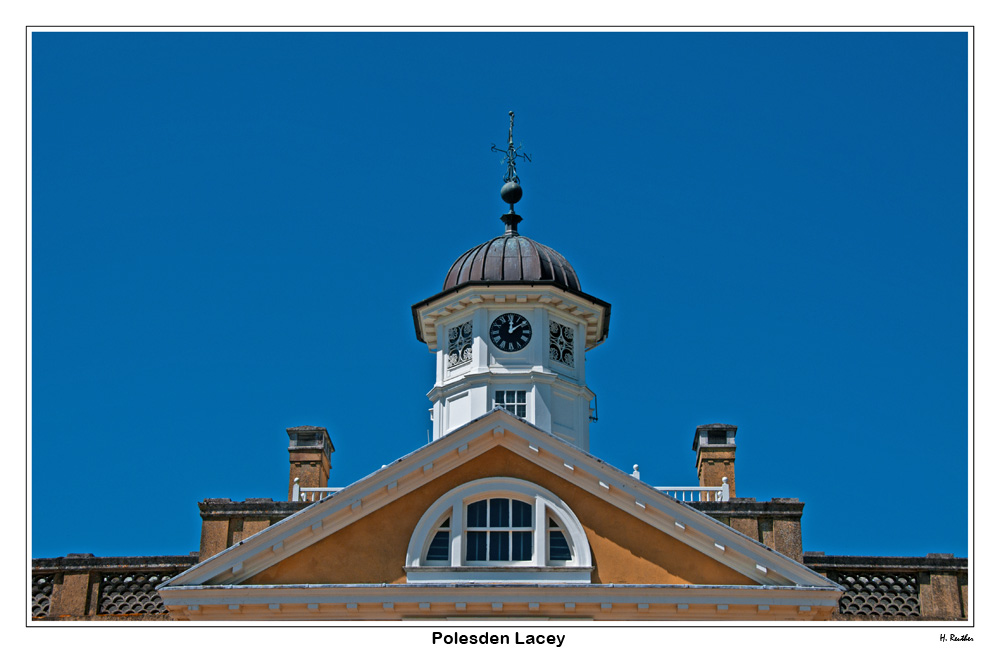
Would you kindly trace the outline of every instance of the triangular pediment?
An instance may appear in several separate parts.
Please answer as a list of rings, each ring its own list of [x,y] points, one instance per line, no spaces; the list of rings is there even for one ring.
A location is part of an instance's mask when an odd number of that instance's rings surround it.
[[[586,574],[591,582],[605,584],[758,585],[755,581],[675,538],[665,536],[655,527],[608,503],[604,497],[591,494],[542,466],[535,456],[526,457],[506,446],[517,440],[499,441],[491,437],[469,453],[468,459],[414,491],[389,503],[245,580],[250,585],[405,583],[408,577],[403,565],[411,535],[436,498],[481,479],[516,478],[547,489],[571,506],[585,530],[594,565]]]
[[[405,584],[405,544],[424,511],[441,494],[472,479],[487,477],[526,478],[560,496],[572,507],[587,530],[594,559],[591,583],[636,585],[747,586],[839,588],[824,577],[577,448],[499,409],[421,448],[336,493],[174,577],[160,589],[168,597],[172,588],[251,586]]]

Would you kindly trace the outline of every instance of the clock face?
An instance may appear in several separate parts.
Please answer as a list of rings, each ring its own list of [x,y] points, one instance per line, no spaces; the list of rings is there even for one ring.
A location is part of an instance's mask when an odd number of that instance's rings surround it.
[[[511,352],[518,351],[524,348],[530,341],[532,333],[530,324],[526,318],[514,313],[506,313],[497,317],[490,326],[490,340],[500,351]]]

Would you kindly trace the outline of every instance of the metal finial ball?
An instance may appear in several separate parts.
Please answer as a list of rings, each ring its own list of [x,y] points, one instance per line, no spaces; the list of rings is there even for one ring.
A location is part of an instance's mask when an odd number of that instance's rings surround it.
[[[523,191],[520,185],[517,182],[511,181],[504,184],[500,191],[501,197],[506,204],[515,204],[521,199]]]

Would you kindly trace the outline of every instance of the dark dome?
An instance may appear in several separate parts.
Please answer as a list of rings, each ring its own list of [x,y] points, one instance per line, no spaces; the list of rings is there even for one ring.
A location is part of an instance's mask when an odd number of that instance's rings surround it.
[[[468,282],[549,282],[574,291],[581,291],[579,280],[573,268],[563,256],[551,248],[536,242],[513,231],[492,239],[463,253],[450,268],[445,280],[443,291]]]

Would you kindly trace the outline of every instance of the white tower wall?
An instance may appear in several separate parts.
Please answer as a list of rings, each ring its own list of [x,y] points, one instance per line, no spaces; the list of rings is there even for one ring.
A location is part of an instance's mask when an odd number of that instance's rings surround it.
[[[517,289],[520,294],[497,293],[492,289],[466,289],[460,296],[450,298],[449,306],[457,310],[433,310],[433,306],[427,308],[426,331],[435,335],[436,353],[436,381],[428,396],[432,402],[433,437],[437,439],[491,411],[499,404],[496,393],[504,391],[504,405],[509,395],[515,400],[506,408],[543,430],[562,438],[585,450],[589,449],[590,406],[595,394],[585,385],[585,347],[596,345],[595,327],[604,317],[600,305],[584,303],[579,297],[556,287]],[[513,313],[528,320],[532,331],[530,341],[519,351],[502,351],[490,341],[490,326],[497,317],[506,313]]]

